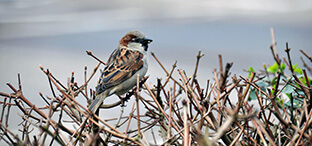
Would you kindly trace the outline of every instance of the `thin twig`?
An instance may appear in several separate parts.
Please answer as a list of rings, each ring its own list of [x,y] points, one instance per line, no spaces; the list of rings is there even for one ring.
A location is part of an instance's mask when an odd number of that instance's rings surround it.
[[[105,63],[95,56],[93,55],[91,51],[86,51],[86,53],[98,61],[104,65],[107,65]]]
[[[299,51],[310,60],[311,63],[312,61],[312,57],[307,54],[307,53],[302,50]]]

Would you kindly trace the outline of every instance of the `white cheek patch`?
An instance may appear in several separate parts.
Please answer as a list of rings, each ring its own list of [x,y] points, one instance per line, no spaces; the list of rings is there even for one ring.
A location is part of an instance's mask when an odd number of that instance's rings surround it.
[[[145,48],[143,47],[141,43],[132,43],[134,42],[128,44],[128,49],[138,51],[143,52]]]

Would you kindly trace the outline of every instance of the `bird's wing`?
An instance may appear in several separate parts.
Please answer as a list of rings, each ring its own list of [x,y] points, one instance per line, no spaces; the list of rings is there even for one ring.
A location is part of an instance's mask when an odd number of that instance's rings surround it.
[[[143,54],[137,51],[130,50],[125,48],[118,48],[120,49],[116,49],[110,57],[107,65],[102,73],[97,86],[96,89],[97,94],[99,94],[105,91],[105,90],[115,86],[123,82],[128,79],[143,67]]]

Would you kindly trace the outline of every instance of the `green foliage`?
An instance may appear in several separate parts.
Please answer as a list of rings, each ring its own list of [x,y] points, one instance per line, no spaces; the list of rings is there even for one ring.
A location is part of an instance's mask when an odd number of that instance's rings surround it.
[[[251,88],[251,89],[248,99],[249,101],[254,100],[258,99],[257,98],[257,94],[259,94],[259,91],[254,88]],[[260,81],[262,82],[257,83],[257,84],[264,93],[265,91],[268,86],[268,84],[264,82]],[[260,96],[263,96],[262,92]]]
[[[300,75],[304,74],[303,73],[300,67],[296,67],[299,65],[297,64],[293,65],[292,67],[295,73],[298,73]]]
[[[285,68],[285,63],[282,63],[281,65],[281,69],[284,70]]]
[[[303,82],[306,87],[307,85],[307,83],[311,85],[312,84],[311,79],[312,78],[308,77],[307,76],[308,80],[307,82],[306,78],[302,77],[301,79],[300,77],[301,82]]]
[[[283,93],[288,94],[293,93],[295,88],[296,87],[294,87],[290,85],[286,85],[286,86],[282,91]]]
[[[295,98],[293,100],[293,107],[295,108],[299,108],[300,106],[301,103],[302,105],[302,101],[295,99],[297,98],[292,97],[292,94],[286,94],[284,95],[288,95],[286,96],[290,99],[288,101],[284,103],[285,106],[290,107],[292,106],[291,99],[291,98]]]
[[[250,78],[252,72],[256,72],[255,71],[251,66],[248,70],[249,73],[248,76]]]
[[[287,107],[300,108],[300,105],[304,102],[302,102],[301,98],[306,96],[305,95],[303,91],[299,90],[297,90],[301,88],[298,83],[294,81],[293,75],[286,76],[284,72],[286,67],[286,66],[284,62],[280,64],[280,67],[277,62],[274,62],[274,64],[268,67],[265,66],[264,69],[269,73],[273,74],[275,76],[271,77],[267,76],[256,82],[256,84],[260,87],[263,92],[267,92],[266,88],[267,89],[274,89],[281,90],[275,100],[279,105],[280,109],[282,104]],[[302,69],[298,66],[298,62],[297,64],[292,65],[292,69],[296,76],[299,78],[300,82],[307,86],[307,84],[311,84],[311,78],[307,77],[307,79],[303,74],[303,73]],[[251,87],[250,92],[248,99],[249,101],[253,100],[257,100],[259,92],[257,89]],[[255,72],[254,68],[250,67],[248,70],[248,78],[249,76],[250,78],[251,72]],[[282,73],[280,77],[279,83],[280,83],[278,87],[276,87],[278,80],[277,82],[278,76],[276,75],[280,73]],[[271,93],[267,93],[269,94],[273,94],[275,90],[271,90]],[[287,85],[284,81],[288,81]],[[262,92],[261,94],[261,98],[263,96]],[[286,95],[284,96],[281,95]]]
[[[283,71],[284,71],[285,67],[285,63],[282,63],[279,68],[279,66],[276,61],[273,65],[268,67],[267,70],[269,73],[277,73]]]
[[[268,67],[267,70],[269,73],[276,73],[278,69],[278,64],[275,62],[273,65]]]
[[[248,101],[255,100],[257,99],[257,94],[255,89],[253,88],[252,88],[249,95]]]

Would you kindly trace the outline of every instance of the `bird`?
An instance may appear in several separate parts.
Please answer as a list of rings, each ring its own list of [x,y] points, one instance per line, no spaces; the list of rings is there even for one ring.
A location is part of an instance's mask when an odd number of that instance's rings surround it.
[[[131,31],[125,34],[121,39],[117,48],[113,52],[110,56],[104,69],[100,77],[97,85],[95,90],[95,99],[90,103],[89,109],[93,114],[97,111],[103,102],[105,98],[114,94],[117,94],[118,97],[126,93],[136,85],[137,75],[139,75],[140,80],[143,78],[147,71],[148,67],[148,57],[147,53],[148,49],[148,45],[154,40],[147,38],[142,32],[134,30],[136,31]]]

